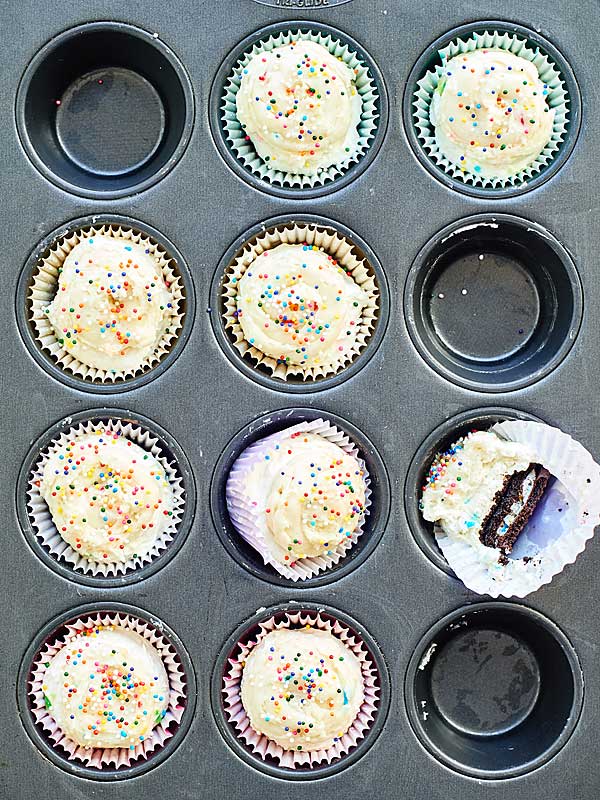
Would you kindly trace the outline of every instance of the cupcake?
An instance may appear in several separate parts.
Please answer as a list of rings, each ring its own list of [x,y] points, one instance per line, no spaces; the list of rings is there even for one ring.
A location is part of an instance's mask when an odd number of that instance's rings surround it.
[[[356,449],[332,426],[321,419],[310,423],[302,423],[260,440],[246,448],[233,464],[227,481],[226,494],[229,515],[239,535],[260,553],[264,561],[286,577],[295,580],[310,577],[338,562],[356,542],[361,532],[368,506],[369,480],[364,463],[359,458]]]
[[[459,54],[445,62],[443,75],[433,95],[430,108],[430,120],[435,132],[436,145],[443,156],[462,171],[487,178],[506,179],[528,169],[538,158],[552,138],[555,110],[548,105],[549,86],[540,77],[536,66],[532,61],[499,48],[485,48]]]
[[[47,665],[43,679],[44,702],[47,712],[67,738],[82,748],[125,748],[133,750],[150,736],[154,728],[163,721],[169,705],[169,680],[160,655],[148,640],[133,630],[114,625],[92,627],[71,634]]]
[[[459,439],[434,459],[423,484],[420,508],[424,520],[435,523],[436,540],[452,569],[468,587],[481,594],[523,597],[548,582],[580,553],[600,520],[600,468],[582,446],[560,430],[541,423],[525,421],[507,421],[494,425],[489,431],[474,431]]]
[[[89,432],[75,432],[68,436],[63,443],[52,450],[44,465],[39,490],[48,507],[54,524],[60,536],[80,558],[93,563],[117,564],[145,558],[170,525],[176,501],[165,469],[153,455],[126,437],[118,429],[100,428]]]
[[[271,168],[286,173],[310,176],[348,159],[357,153],[360,137],[358,128],[361,118],[362,102],[356,86],[356,71],[318,42],[307,39],[300,39],[254,54],[241,71],[241,79],[236,98],[236,113],[243,130],[260,158]]]
[[[346,733],[354,722],[365,699],[361,664],[354,652],[329,631],[308,626],[301,629],[284,628],[271,631],[249,652],[244,663],[241,684],[241,702],[254,731],[280,746],[283,750],[313,752],[326,750],[334,746]]]
[[[59,344],[72,359],[94,370],[119,373],[135,373],[154,357],[169,328],[175,300],[164,279],[159,263],[146,247],[126,238],[104,235],[91,235],[75,244],[60,267],[55,296],[44,310]]]

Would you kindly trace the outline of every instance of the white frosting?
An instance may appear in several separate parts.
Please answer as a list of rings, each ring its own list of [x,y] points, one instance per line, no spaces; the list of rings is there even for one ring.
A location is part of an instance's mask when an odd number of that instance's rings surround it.
[[[141,246],[127,239],[98,235],[84,239],[72,249],[63,264],[59,276],[57,293],[47,309],[49,319],[58,340],[70,355],[88,367],[115,372],[136,370],[142,366],[153,354],[164,335],[170,318],[173,298],[164,281],[160,267],[155,258]]]
[[[433,463],[423,489],[421,508],[425,520],[439,523],[448,536],[465,536],[478,541],[481,526],[492,507],[496,493],[502,489],[507,476],[527,469],[530,463],[536,463],[536,458],[530,447],[518,442],[506,441],[487,431],[477,431],[460,440],[444,454],[439,455]]]
[[[309,245],[281,244],[257,257],[249,266],[239,281],[237,301],[238,319],[247,341],[266,355],[286,363],[305,367],[334,365],[354,348],[363,309],[368,303],[367,295],[333,258],[317,248]]]
[[[152,645],[136,632],[116,626],[102,626],[72,636],[52,659],[44,675],[43,689],[47,710],[64,734],[79,745],[88,748],[133,748],[141,743],[164,717],[169,701],[169,683],[160,655]]]
[[[241,689],[241,700],[253,729],[287,750],[315,751],[331,747],[352,725],[364,700],[364,691],[360,663],[356,655],[337,638],[328,632],[309,627],[300,630],[280,629],[269,633],[251,650],[244,665]]]
[[[313,557],[332,552],[339,543],[352,536],[362,520],[365,498],[364,472],[356,458],[318,434],[298,433],[265,450],[261,458],[247,474],[244,487],[245,500],[259,512],[264,526],[261,532],[273,557],[281,563],[290,565],[300,558]]]
[[[439,149],[451,162],[467,172],[486,177],[508,178],[527,168],[541,153],[551,137],[555,112],[547,103],[548,88],[540,79],[536,66],[526,59],[500,49],[481,49],[457,55],[447,62],[430,107],[430,117]]]
[[[154,456],[126,438],[108,430],[102,430],[90,434],[76,435],[61,447],[53,451],[45,463],[40,491],[49,508],[52,518],[61,537],[81,556],[91,561],[108,563],[129,561],[134,555],[142,556],[147,553],[169,524],[173,505],[173,493],[164,470]]]
[[[256,54],[241,72],[241,83],[236,97],[237,117],[259,156],[273,169],[296,174],[315,175],[322,169],[346,160],[356,152],[359,140],[358,127],[361,114],[362,104],[354,83],[355,73],[341,60],[332,55],[320,44],[306,40],[300,40]]]

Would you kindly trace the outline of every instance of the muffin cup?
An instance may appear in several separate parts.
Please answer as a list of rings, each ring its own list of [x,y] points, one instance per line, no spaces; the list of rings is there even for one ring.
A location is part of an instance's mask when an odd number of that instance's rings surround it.
[[[586,449],[567,434],[556,428],[541,423],[518,420],[499,422],[490,429],[502,438],[530,446],[540,463],[549,470],[554,478],[516,542],[506,564],[498,563],[498,550],[464,538],[446,535],[439,524],[435,526],[436,540],[448,562],[460,580],[472,591],[494,597],[524,597],[548,583],[582,552],[600,521],[600,468]]]
[[[310,422],[303,422],[268,436],[251,445],[242,452],[232,467],[226,486],[227,505],[230,516],[240,536],[261,555],[265,563],[290,580],[299,581],[311,578],[339,562],[356,543],[362,533],[364,524],[371,502],[370,480],[364,461],[360,458],[358,450],[349,437],[325,419],[317,419]],[[350,538],[346,538],[329,553],[321,556],[298,559],[291,565],[284,564],[275,559],[270,551],[269,546],[261,531],[263,514],[249,501],[244,489],[244,482],[248,472],[263,460],[265,451],[295,433],[314,433],[337,445],[357,460],[364,474],[365,488],[365,504],[361,522]]]
[[[569,108],[570,98],[566,90],[563,77],[551,59],[521,36],[507,31],[490,30],[480,33],[473,31],[468,38],[457,37],[438,51],[442,63],[429,70],[417,83],[417,89],[412,98],[412,119],[419,143],[432,161],[452,178],[477,187],[500,189],[511,186],[516,187],[525,184],[549,164],[557,154],[565,138],[569,122]],[[551,138],[540,154],[526,169],[506,178],[479,176],[462,170],[445,157],[438,147],[433,126],[430,121],[430,105],[448,60],[459,54],[468,53],[485,48],[499,48],[530,61],[536,66],[541,80],[548,85],[549,92],[547,99],[549,107],[555,110],[553,129]]]
[[[50,245],[49,251],[39,260],[27,292],[27,317],[37,344],[48,353],[55,364],[64,371],[88,382],[108,385],[149,372],[170,352],[183,327],[185,298],[182,278],[174,271],[172,258],[164,247],[142,232],[126,225],[107,221],[100,224],[66,231]],[[168,326],[153,354],[135,370],[121,371],[103,370],[85,365],[63,347],[59,342],[45,310],[56,295],[61,268],[67,257],[76,245],[85,239],[101,235],[125,239],[142,246],[156,259],[164,280],[173,298],[173,306]]]
[[[366,259],[359,256],[354,245],[339,232],[313,224],[301,224],[278,225],[248,243],[227,268],[222,286],[223,314],[227,330],[233,339],[234,345],[244,360],[250,358],[257,364],[269,370],[274,378],[284,380],[300,377],[304,382],[332,376],[342,371],[361,354],[373,334],[379,314],[379,290],[373,270]],[[293,364],[286,364],[275,358],[266,355],[247,341],[237,315],[238,282],[257,257],[282,244],[316,246],[336,260],[368,297],[368,301],[361,314],[360,323],[352,348],[342,354],[336,362],[317,366],[305,367]]]
[[[108,424],[90,421],[82,422],[61,433],[42,451],[29,477],[27,495],[27,508],[36,537],[43,547],[57,559],[67,562],[73,569],[86,575],[107,577],[124,575],[151,562],[163,552],[178,534],[178,527],[182,519],[186,500],[182,480],[177,473],[176,466],[161,453],[158,437],[150,431],[123,419],[113,418]],[[90,561],[82,557],[60,536],[46,503],[40,492],[44,468],[50,456],[74,437],[89,434],[105,428],[119,433],[153,455],[163,468],[172,490],[174,500],[169,524],[157,539],[147,553],[123,562],[104,562]]]
[[[286,611],[280,620],[273,616],[260,623],[260,632],[254,641],[239,641],[236,647],[237,657],[229,657],[230,668],[223,678],[222,693],[226,718],[236,730],[237,736],[251,748],[254,754],[265,760],[269,757],[276,760],[280,766],[292,770],[304,767],[314,767],[324,763],[329,764],[345,755],[362,740],[373,723],[380,701],[380,688],[378,684],[377,671],[363,642],[337,619],[329,620],[317,611],[301,610],[297,612]],[[346,733],[331,748],[314,751],[294,751],[286,750],[265,736],[254,731],[241,701],[241,685],[244,662],[253,648],[270,632],[281,629],[301,628],[308,625],[332,634],[342,641],[357,657],[360,662],[364,689],[364,700],[353,723]]]
[[[249,172],[262,180],[277,186],[306,189],[322,186],[341,176],[364,156],[374,139],[379,121],[378,101],[379,97],[374,79],[367,66],[350,46],[336,37],[334,33],[310,28],[306,30],[298,29],[281,31],[267,35],[253,44],[240,58],[225,83],[220,102],[220,118],[227,141],[238,160]],[[316,175],[311,176],[280,171],[270,167],[259,157],[237,118],[236,95],[240,88],[242,70],[256,55],[290,43],[295,40],[308,40],[322,45],[334,56],[342,60],[354,72],[356,89],[362,100],[362,110],[358,128],[360,136],[356,152],[340,162],[322,170]]]
[[[61,748],[69,761],[78,761],[98,770],[105,768],[128,768],[133,762],[146,759],[165,744],[174,734],[170,727],[180,725],[187,700],[186,680],[175,649],[169,641],[143,619],[124,612],[116,613],[98,611],[84,619],[79,618],[65,624],[69,633],[58,638],[50,638],[43,646],[32,666],[29,680],[28,697],[30,708],[38,728],[42,729],[56,748]],[[42,687],[47,666],[53,657],[66,645],[68,637],[91,627],[116,625],[133,631],[144,637],[158,652],[163,662],[169,681],[169,704],[166,714],[161,723],[154,728],[149,736],[132,750],[128,748],[83,748],[66,736],[48,712]]]

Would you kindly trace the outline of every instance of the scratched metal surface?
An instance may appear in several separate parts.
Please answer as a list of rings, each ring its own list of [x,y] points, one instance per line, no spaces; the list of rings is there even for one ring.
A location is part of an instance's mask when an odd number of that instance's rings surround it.
[[[36,798],[123,798],[389,798],[539,800],[548,796],[593,800],[600,790],[600,764],[595,752],[600,721],[599,616],[595,607],[600,541],[592,541],[577,562],[525,602],[557,622],[575,645],[585,676],[585,701],[580,721],[568,745],[546,766],[517,780],[484,783],[452,773],[423,751],[409,727],[402,694],[404,672],[416,642],[437,619],[476,596],[428,562],[410,535],[402,505],[404,478],[413,453],[430,431],[451,415],[481,405],[508,405],[539,416],[577,437],[600,459],[600,409],[596,400],[600,376],[600,294],[597,277],[600,230],[597,145],[600,135],[594,0],[558,4],[543,0],[508,0],[490,10],[473,1],[357,0],[328,8],[276,8],[246,0],[148,0],[137,4],[115,1],[1,0],[0,25],[4,35],[0,74],[2,183],[0,263],[5,289],[0,298],[3,451],[0,490],[3,548],[0,570],[3,646],[0,661],[0,794],[8,800]],[[380,545],[358,570],[330,585],[307,593],[272,585],[248,574],[226,553],[214,531],[207,506],[212,468],[229,439],[253,418],[273,409],[303,404],[341,415],[360,427],[379,449],[393,482],[392,514]],[[137,585],[105,590],[81,587],[52,573],[29,550],[17,526],[14,497],[18,469],[31,442],[62,416],[106,403],[151,416],[180,442],[192,463],[198,487],[198,512],[190,535],[181,551],[163,570]],[[208,703],[210,674],[220,646],[239,622],[259,608],[299,596],[341,608],[365,625],[383,650],[392,678],[391,710],[382,734],[362,760],[333,778],[301,785],[282,782],[256,772],[232,754],[218,732]],[[263,218],[302,211],[321,214],[354,228],[376,252],[387,274],[392,298],[390,325],[378,353],[359,374],[338,387],[302,398],[265,388],[241,375],[218,349],[205,311],[212,274],[223,252],[239,234]],[[70,389],[50,378],[29,356],[18,335],[13,307],[17,274],[37,240],[67,220],[100,210],[137,217],[162,231],[185,255],[195,282],[198,310],[191,337],[180,359],[158,379],[141,388],[109,398]],[[15,683],[20,660],[31,639],[50,618],[73,606],[102,599],[138,605],[164,619],[184,641],[196,667],[199,693],[195,719],[185,741],[165,763],[143,776],[111,786],[71,777],[43,759],[27,737],[17,715]],[[252,30],[287,17],[319,20],[342,29],[362,43],[382,68],[390,96],[390,125],[377,161],[355,183],[332,195],[305,203],[269,197],[234,177],[218,155],[209,133],[207,103],[212,77],[228,51]],[[468,214],[496,210],[518,214],[547,226],[572,254],[584,287],[584,321],[574,348],[560,367],[537,384],[510,394],[489,396],[450,385],[424,364],[409,340],[402,313],[402,288],[413,258],[425,242],[444,225]],[[400,123],[402,91],[408,72],[427,44],[450,28],[492,13],[539,30],[559,47],[575,71],[583,96],[584,118],[579,141],[569,161],[552,180],[534,192],[497,203],[472,199],[444,188],[416,163]],[[191,142],[181,162],[162,182],[139,195],[115,201],[90,201],[63,192],[41,177],[22,152],[14,122],[14,93],[27,62],[51,36],[75,24],[102,19],[122,20],[156,32],[176,52],[190,73],[196,97],[196,120]]]

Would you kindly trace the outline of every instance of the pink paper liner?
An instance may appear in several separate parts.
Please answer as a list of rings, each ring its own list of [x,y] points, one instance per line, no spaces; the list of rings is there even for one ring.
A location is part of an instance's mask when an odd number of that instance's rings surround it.
[[[27,492],[27,508],[36,538],[55,557],[70,564],[74,570],[87,574],[107,576],[126,574],[128,570],[135,570],[153,561],[166,549],[176,536],[185,508],[185,494],[181,478],[177,474],[177,461],[173,458],[169,459],[161,453],[159,436],[139,425],[116,418],[101,422],[88,421],[66,429],[56,436],[40,453],[30,473]],[[172,515],[166,528],[157,538],[148,552],[123,562],[96,562],[83,558],[61,536],[56,527],[47,505],[39,490],[45,465],[50,455],[65,444],[70,438],[91,433],[99,428],[121,432],[123,437],[130,440],[155,457],[164,470],[173,494]]]
[[[245,541],[249,544],[262,556],[264,563],[271,566],[284,577],[294,581],[305,580],[314,576],[338,563],[356,543],[362,533],[371,502],[370,478],[364,461],[360,458],[358,450],[348,436],[328,421],[321,418],[310,422],[302,422],[259,440],[245,449],[234,463],[227,480],[226,493],[228,512],[235,528]],[[355,457],[362,471],[365,484],[365,502],[361,521],[350,538],[346,538],[332,550],[331,554],[297,559],[293,566],[281,563],[270,553],[268,544],[260,532],[264,526],[261,513],[247,498],[244,489],[244,481],[247,474],[262,458],[265,450],[296,432],[304,432],[317,434],[341,447],[346,453]]]
[[[182,719],[187,699],[186,679],[174,647],[161,633],[144,620],[129,614],[100,612],[64,624],[67,631],[56,638],[52,638],[44,644],[32,666],[29,681],[30,708],[37,724],[45,733],[55,747],[62,749],[69,760],[78,760],[90,767],[101,769],[106,766],[117,768],[130,767],[134,761],[146,759],[157,750],[163,747],[166,741],[173,736]],[[65,646],[71,636],[89,628],[110,625],[121,626],[142,636],[157,650],[163,662],[169,682],[169,702],[165,717],[133,751],[128,748],[87,748],[79,745],[64,734],[46,708],[42,688],[47,668],[45,664]]]
[[[229,722],[235,729],[238,737],[261,759],[273,758],[283,767],[290,769],[316,766],[323,762],[329,764],[345,755],[362,740],[373,723],[379,703],[378,673],[362,640],[337,619],[329,619],[318,612],[305,610],[296,612],[286,612],[278,621],[275,615],[259,624],[259,632],[251,640],[237,642],[238,658],[229,658],[229,670],[224,674],[222,691],[225,714]],[[340,640],[359,658],[363,680],[364,700],[351,727],[331,748],[314,751],[296,751],[286,750],[252,728],[241,700],[241,683],[243,671],[243,663],[251,651],[269,632],[284,628],[302,628],[307,625],[329,632]]]

